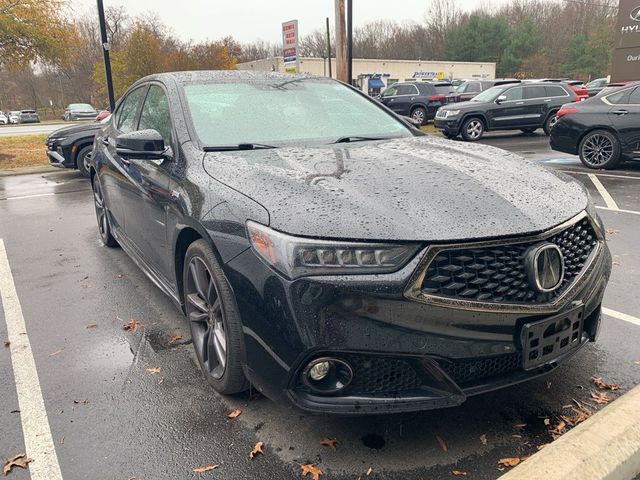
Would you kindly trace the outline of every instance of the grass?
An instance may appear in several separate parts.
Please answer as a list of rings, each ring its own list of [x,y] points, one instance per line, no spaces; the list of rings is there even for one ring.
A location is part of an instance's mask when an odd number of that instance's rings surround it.
[[[48,165],[48,159],[45,150],[45,141],[47,134],[41,135],[0,136],[0,170],[21,167]]]
[[[433,123],[426,123],[428,124],[421,126],[421,130],[427,133],[433,134],[437,134],[441,135],[441,134],[440,130],[436,129]]]

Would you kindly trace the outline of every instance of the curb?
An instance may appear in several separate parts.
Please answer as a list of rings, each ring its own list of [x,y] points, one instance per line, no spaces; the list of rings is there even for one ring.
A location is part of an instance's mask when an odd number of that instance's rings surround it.
[[[70,169],[64,169],[48,166],[50,165],[44,165],[40,166],[18,167],[10,169],[0,169],[0,177],[12,176],[21,175],[43,173],[57,173],[68,172]]]
[[[637,386],[591,417],[559,438],[501,477],[500,480],[549,480],[574,479],[631,480],[640,473],[640,386]]]

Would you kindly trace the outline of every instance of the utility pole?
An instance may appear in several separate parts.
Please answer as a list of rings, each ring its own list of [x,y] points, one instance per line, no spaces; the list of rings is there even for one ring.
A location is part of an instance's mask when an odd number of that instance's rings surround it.
[[[106,24],[103,4],[103,0],[97,0],[98,11],[103,52],[104,65],[110,109],[112,113],[115,109],[115,102],[110,62],[109,49],[110,48],[107,37]]]
[[[330,22],[329,17],[326,17],[326,32],[327,48],[328,68],[329,78],[332,78],[332,62],[331,49],[330,26]]]
[[[335,0],[335,24],[336,46],[336,78],[341,81],[345,82],[349,82],[347,66],[347,54],[345,18],[345,0]]]
[[[348,83],[352,85],[353,77],[353,13],[353,4],[352,0],[347,0],[347,73]]]

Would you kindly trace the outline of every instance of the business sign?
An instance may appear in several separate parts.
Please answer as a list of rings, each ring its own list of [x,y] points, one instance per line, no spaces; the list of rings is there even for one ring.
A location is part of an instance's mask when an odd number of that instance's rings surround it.
[[[618,18],[616,37],[616,46],[612,58],[612,70],[611,81],[617,81],[640,80],[640,0],[620,0]]]
[[[298,54],[299,50],[298,45],[298,20],[291,20],[293,21],[286,22],[282,24],[283,52],[284,71],[288,73],[299,73],[299,59]]]
[[[440,80],[444,78],[444,72],[440,71],[441,72],[431,71],[417,71],[413,73],[412,78],[421,79],[436,79],[436,78]]]

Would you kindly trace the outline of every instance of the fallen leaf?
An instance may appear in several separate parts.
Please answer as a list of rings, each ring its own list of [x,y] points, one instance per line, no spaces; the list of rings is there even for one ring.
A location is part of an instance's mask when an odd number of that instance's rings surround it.
[[[520,424],[516,424],[515,423],[514,428],[519,428],[517,429],[524,428],[528,425],[525,423],[518,423]]]
[[[612,399],[604,392],[591,392],[591,399],[593,399],[596,403],[601,404],[605,404],[609,403]]]
[[[32,459],[28,458],[25,453],[19,453],[12,458],[7,460],[3,467],[3,475],[6,476],[11,472],[13,467],[18,467],[23,469],[27,468],[29,463],[32,462]]]
[[[544,418],[544,420],[543,421],[545,426],[549,426],[550,424],[550,419],[548,418]]]
[[[521,439],[522,437],[522,435],[516,434],[512,434],[512,437],[515,438]]]
[[[536,447],[538,451],[543,449],[544,448],[549,444],[547,443],[543,444],[542,444]]]
[[[635,365],[640,365],[640,360],[637,360],[635,361],[634,362]],[[8,345],[6,340],[5,343],[6,347]]]
[[[95,323],[90,323],[86,325],[85,324],[85,328],[90,329],[88,328],[93,328],[97,327],[97,324]]]
[[[338,443],[337,439],[332,439],[325,436],[326,437],[321,438],[320,443],[321,445],[326,446],[330,448],[335,451],[336,449],[335,445]]]
[[[373,471],[372,467],[371,468],[370,466],[366,472],[366,476],[369,476]]]
[[[58,350],[49,354],[48,356],[51,357],[55,356],[56,355],[57,355],[63,351],[63,349],[59,349],[61,350]]]
[[[198,467],[192,468],[193,473],[204,473],[218,468],[219,466],[220,465],[209,464]]]
[[[159,368],[147,368],[146,371],[153,375],[159,373],[161,369]]]
[[[561,420],[555,427],[549,430],[549,432],[552,436],[555,439],[565,433],[566,423],[564,420]]]
[[[181,335],[174,335],[170,337],[168,341],[168,344],[172,344],[182,339],[184,337]]]
[[[488,441],[486,435],[487,434],[482,434],[479,438],[481,443],[484,445],[486,445]]]
[[[73,403],[76,404],[88,404],[89,402],[89,400],[88,399],[85,399],[81,400],[73,400]]]
[[[435,437],[441,449],[445,452],[449,451],[448,450],[448,448],[446,444],[442,438],[438,435],[436,433]]]
[[[64,444],[64,440],[65,438],[63,435],[60,440],[60,444]]]
[[[164,379],[165,378],[161,378],[158,382],[158,385],[161,385],[163,383]]]
[[[3,343],[5,347],[9,347],[11,343],[9,340],[3,340]]]
[[[312,464],[302,464],[301,466],[300,464],[302,471],[302,476],[305,477],[308,475],[311,475],[311,480],[319,480],[320,475],[324,474],[323,473],[320,469]]]
[[[521,460],[519,457],[513,457],[509,458],[503,458],[499,460],[498,464],[502,466],[509,467],[513,467],[519,464]]]
[[[137,329],[143,327],[143,325],[139,322],[136,320],[132,319],[124,325],[123,326],[123,330],[128,331],[137,331]]]
[[[227,418],[232,419],[234,419],[241,415],[242,411],[239,409],[235,409],[227,414]]]
[[[262,448],[264,444],[260,441],[256,443],[256,444],[249,454],[249,458],[252,459],[258,455],[259,454],[264,455]]]
[[[590,382],[598,388],[605,390],[610,390],[612,391],[619,390],[620,386],[619,384],[610,384],[603,381],[601,377],[591,377]]]
[[[452,470],[451,473],[452,475],[457,476],[467,476],[467,472],[458,470]]]
[[[618,233],[620,231],[612,228],[607,228],[606,231],[607,234],[610,235],[614,235]]]
[[[91,285],[88,283],[84,283],[80,285],[82,286],[81,287],[85,289],[90,288]]]

